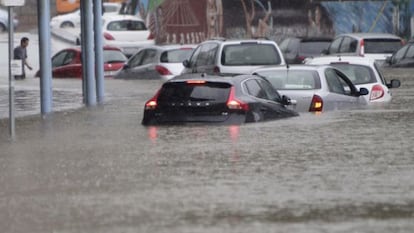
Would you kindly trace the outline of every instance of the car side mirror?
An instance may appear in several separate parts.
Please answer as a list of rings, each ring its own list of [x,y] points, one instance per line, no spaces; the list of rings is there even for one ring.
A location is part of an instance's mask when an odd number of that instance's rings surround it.
[[[401,84],[400,80],[394,79],[392,79],[390,83],[387,83],[387,87],[390,88],[396,88],[400,87]]]
[[[191,64],[190,66],[190,61],[186,59],[186,61],[185,59],[182,63],[185,68],[190,68]]]
[[[127,63],[126,62],[123,66],[124,71],[125,70],[130,68],[129,64]]]
[[[366,88],[362,88],[364,87],[360,88],[359,93],[360,97],[362,95],[368,95],[369,93],[368,89]]]
[[[392,56],[387,56],[385,59],[385,63],[391,65]]]
[[[322,55],[329,55],[329,51],[327,49],[323,49],[321,52]]]
[[[283,95],[282,98],[282,104],[285,105],[296,105],[297,101],[295,100],[289,99],[291,98],[285,95]]]

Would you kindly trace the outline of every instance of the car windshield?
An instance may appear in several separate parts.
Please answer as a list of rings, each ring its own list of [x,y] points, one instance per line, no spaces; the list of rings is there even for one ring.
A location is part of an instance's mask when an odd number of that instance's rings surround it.
[[[166,63],[180,63],[187,59],[191,56],[193,49],[189,48],[185,48],[187,49],[178,49],[166,51],[162,53],[160,58],[161,62]]]
[[[126,62],[127,60],[126,56],[120,51],[116,50],[104,50],[103,53],[103,57],[104,63],[122,62]]]
[[[199,83],[175,82],[164,84],[159,95],[158,100],[160,103],[183,102],[193,101],[226,102],[230,93],[231,85],[227,83],[217,83],[213,82]]]
[[[364,49],[365,53],[393,53],[399,49],[402,45],[400,40],[396,39],[364,39],[364,43],[365,47]]]
[[[350,79],[352,83],[356,85],[361,84],[373,83],[377,82],[375,76],[374,72],[372,70],[369,66],[359,65],[349,64],[343,63],[345,64],[340,63],[336,64],[330,64],[336,67],[341,71]]]
[[[281,63],[281,59],[278,52],[273,45],[269,44],[247,43],[242,43],[240,44],[228,45],[223,47],[223,51],[221,59],[222,65],[233,66],[259,65],[277,65]]]
[[[302,70],[268,70],[266,71],[262,71],[256,72],[261,76],[265,77],[272,85],[275,89],[280,90],[307,90],[320,89],[321,87],[320,79],[318,74],[316,71]]]

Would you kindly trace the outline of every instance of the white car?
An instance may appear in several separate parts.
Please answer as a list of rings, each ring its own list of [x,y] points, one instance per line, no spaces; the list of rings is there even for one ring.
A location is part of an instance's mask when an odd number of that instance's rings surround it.
[[[156,44],[153,36],[146,26],[144,21],[139,17],[131,15],[105,15],[102,17],[103,21],[103,28],[104,44],[113,46],[120,47],[123,51],[128,57],[136,53],[139,48]]]
[[[400,81],[396,79],[392,79],[389,83],[387,83],[378,66],[379,66],[373,58],[357,56],[335,55],[337,56],[322,56],[306,60],[306,64],[312,64],[316,65],[327,64],[337,67],[350,78],[350,79],[357,88],[361,88],[363,87],[369,90],[369,95],[364,96],[369,103],[386,102],[390,102],[392,99],[392,94],[389,88],[398,88],[400,85]]]
[[[81,20],[80,13],[80,9],[70,13],[60,15],[52,17],[50,24],[51,28],[68,28],[80,27]],[[119,3],[114,3],[104,2],[103,5],[104,15],[109,15],[118,14],[123,6]]]
[[[185,45],[174,45],[152,46],[141,48],[137,53],[133,55],[119,72],[115,76],[115,78],[122,79],[159,79],[164,82],[180,74],[184,68],[183,63],[184,60],[189,58],[196,45],[191,44]]]

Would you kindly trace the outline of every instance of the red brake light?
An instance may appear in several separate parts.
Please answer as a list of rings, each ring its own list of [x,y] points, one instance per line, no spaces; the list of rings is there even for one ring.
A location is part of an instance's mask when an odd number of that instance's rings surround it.
[[[364,48],[364,40],[361,40],[360,43],[360,54],[358,55],[363,56],[364,56],[365,53]]]
[[[157,105],[158,105],[157,100],[158,97],[161,89],[159,90],[158,90],[156,94],[149,100],[145,103],[145,110],[152,110],[156,109]]]
[[[163,66],[157,65],[156,64],[155,69],[160,75],[172,75],[172,73],[166,68]]]
[[[378,99],[384,96],[384,90],[382,86],[380,85],[374,85],[371,90],[370,99],[370,101]]]
[[[240,110],[248,111],[249,109],[249,105],[235,98],[235,88],[233,87],[232,86],[230,92],[229,97],[226,104],[229,109],[233,109]]]
[[[318,112],[322,111],[323,107],[323,100],[320,96],[316,95],[314,95],[312,99],[311,104],[309,110],[309,112]]]
[[[188,84],[204,84],[207,82],[204,80],[189,80],[185,82]]]
[[[106,32],[104,34],[104,38],[107,40],[114,40],[114,37],[110,34]]]
[[[153,33],[152,32],[148,35],[147,40],[151,40],[155,39],[155,37]]]

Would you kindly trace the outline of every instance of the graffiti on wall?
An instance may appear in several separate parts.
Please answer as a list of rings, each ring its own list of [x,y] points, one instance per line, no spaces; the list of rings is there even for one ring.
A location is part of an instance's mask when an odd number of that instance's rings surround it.
[[[135,13],[142,17],[154,35],[158,44],[169,43],[198,43],[206,39],[215,37],[236,38],[245,38],[264,37],[278,41],[287,36],[333,36],[340,33],[349,32],[385,32],[397,34],[407,33],[408,24],[406,18],[411,16],[409,9],[410,5],[397,6],[391,1],[317,1],[295,0],[137,0]]]

